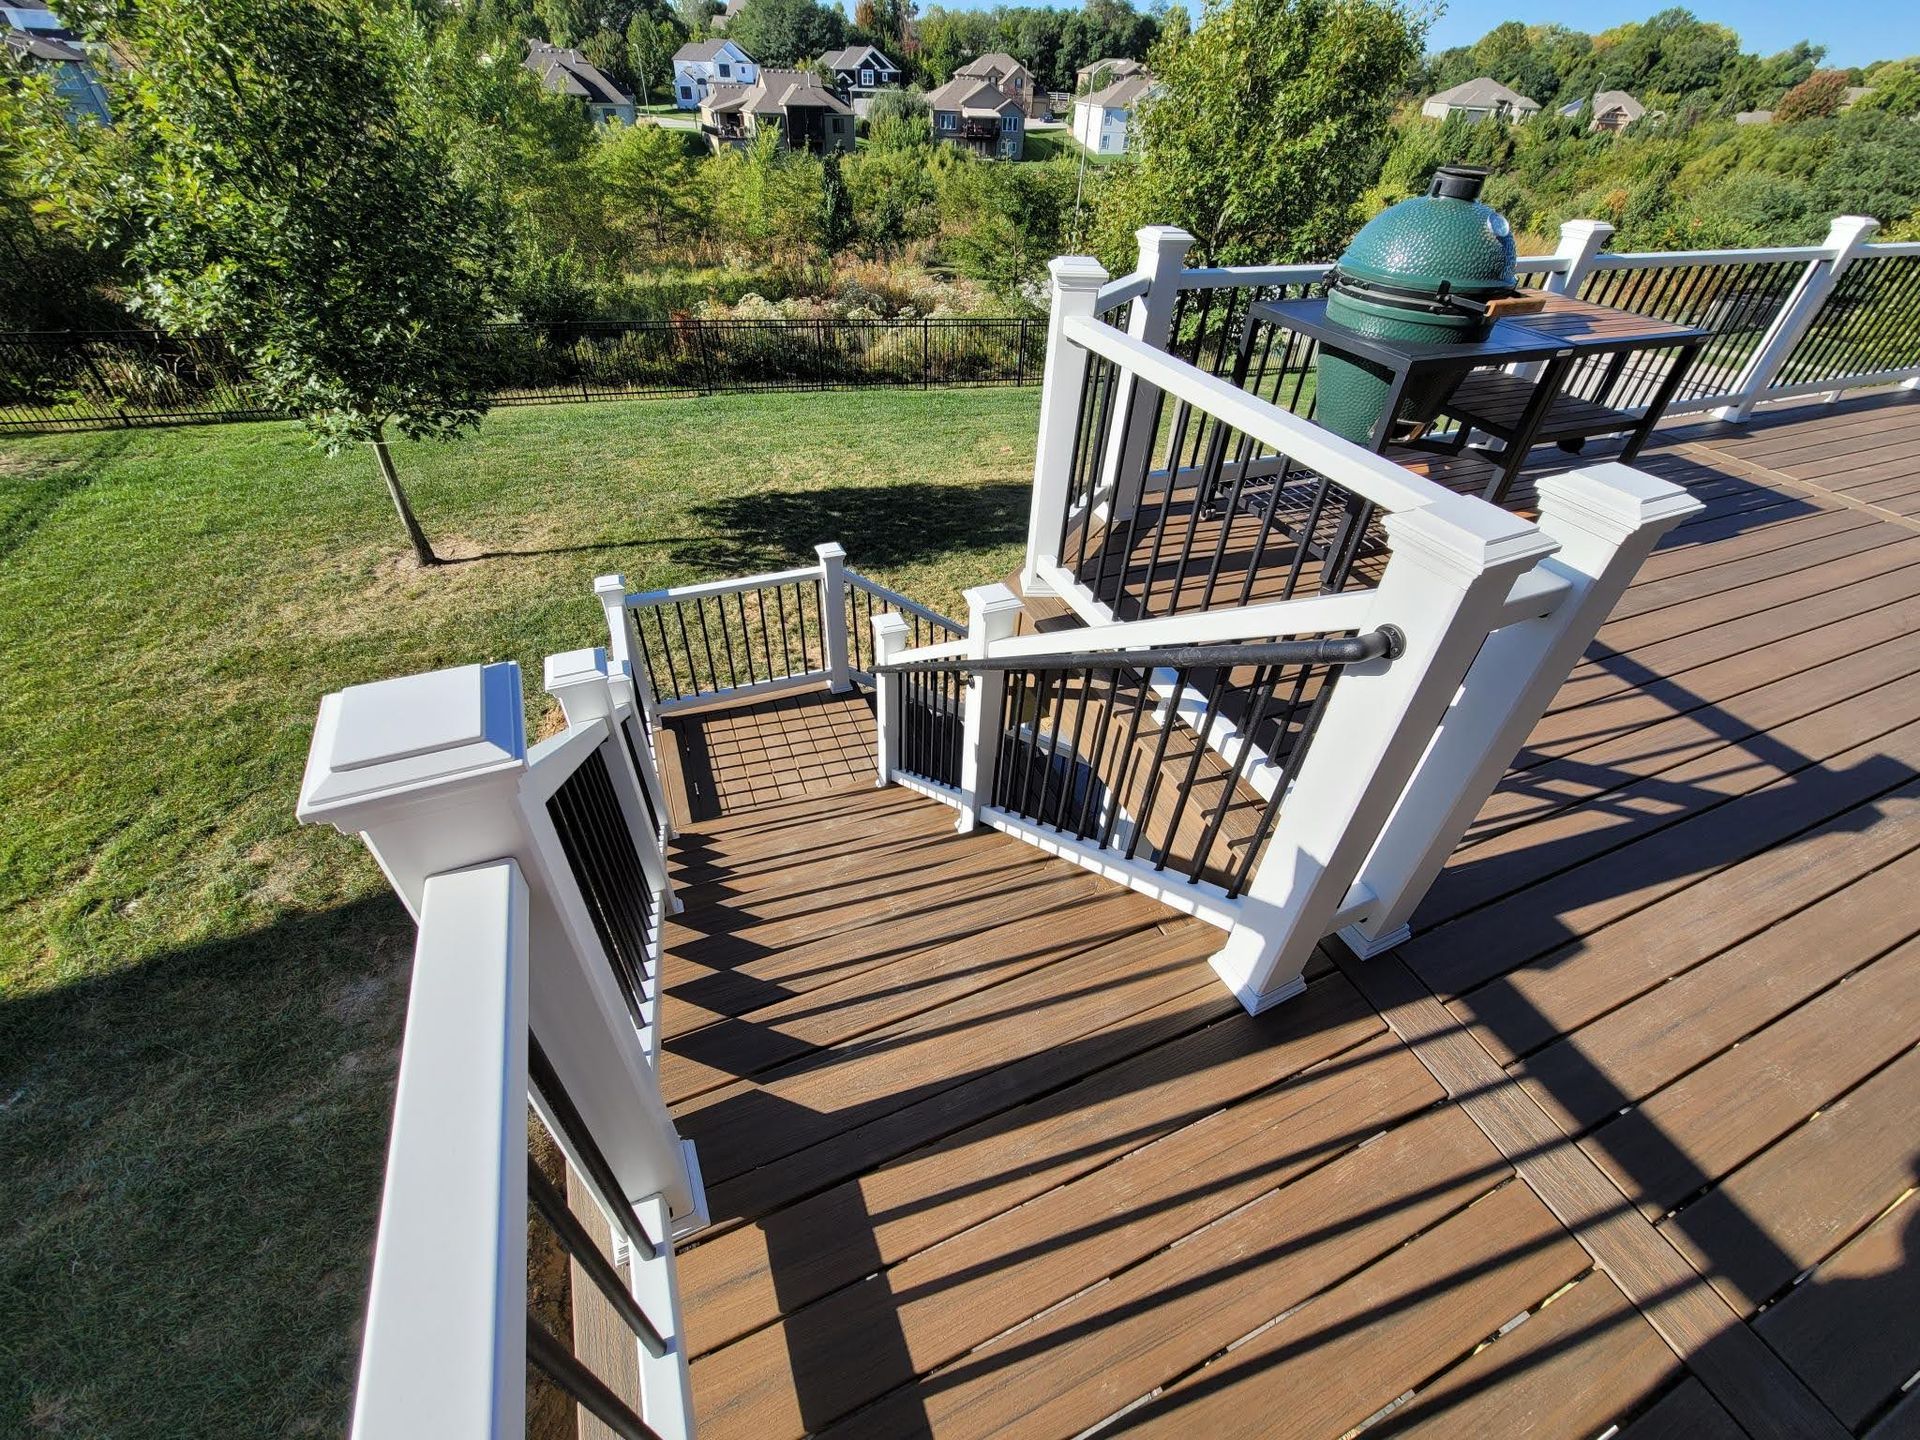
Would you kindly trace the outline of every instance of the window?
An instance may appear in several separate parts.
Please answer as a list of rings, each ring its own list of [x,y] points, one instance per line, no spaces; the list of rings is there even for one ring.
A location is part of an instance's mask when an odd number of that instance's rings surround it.
[[[721,79],[726,79],[730,78],[730,68],[727,62],[722,61],[718,63],[717,70],[718,74]]]
[[[1017,131],[1019,127],[1019,118],[1017,112],[1010,112],[1002,116],[1001,126],[1002,130],[1009,134]]]
[[[691,100],[693,97],[693,91],[691,86],[683,85],[679,87],[679,97],[684,100]]]
[[[859,73],[859,83],[864,88],[871,88],[874,83],[874,72],[868,68],[862,68]]]
[[[954,112],[939,112],[937,117],[939,130],[950,131],[954,130],[956,117]]]

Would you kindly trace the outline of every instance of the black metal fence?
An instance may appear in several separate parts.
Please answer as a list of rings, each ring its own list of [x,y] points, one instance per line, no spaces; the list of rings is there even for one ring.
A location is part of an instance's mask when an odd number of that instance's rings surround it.
[[[497,404],[510,405],[746,392],[1038,385],[1044,365],[1046,321],[1027,317],[930,317],[910,320],[700,319],[496,325],[486,335]],[[243,366],[221,344],[145,331],[0,332],[0,432],[79,430],[270,418],[275,414],[251,392]]]

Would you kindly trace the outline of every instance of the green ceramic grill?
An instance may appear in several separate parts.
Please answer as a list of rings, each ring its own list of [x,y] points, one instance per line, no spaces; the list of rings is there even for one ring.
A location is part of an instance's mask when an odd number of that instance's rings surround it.
[[[1450,165],[1437,171],[1427,194],[1395,204],[1365,224],[1335,265],[1326,313],[1328,319],[1370,339],[1461,345],[1483,338],[1490,325],[1486,305],[1514,294],[1515,241],[1506,219],[1478,199],[1488,171]],[[1387,398],[1390,376],[1385,368],[1359,358],[1332,354],[1323,349],[1318,360],[1318,394],[1315,417],[1321,425],[1359,443],[1367,444]],[[1449,377],[1439,376],[1423,385],[1407,387],[1397,419],[1429,421],[1444,401]]]

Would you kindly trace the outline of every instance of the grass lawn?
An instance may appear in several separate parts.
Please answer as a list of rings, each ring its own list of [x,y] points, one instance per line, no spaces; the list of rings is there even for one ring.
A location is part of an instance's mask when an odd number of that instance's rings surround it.
[[[365,455],[327,461],[286,423],[0,439],[0,1011],[0,1435],[339,1435],[346,1423],[412,938],[410,925],[357,841],[295,824],[292,810],[318,697],[346,684],[468,661],[518,659],[534,692],[545,652],[604,642],[590,579],[614,569],[646,587],[803,563],[818,540],[841,539],[854,567],[952,614],[962,589],[1013,569],[1024,541],[1038,390],[729,397],[503,410],[467,442],[400,446],[399,461],[424,524],[455,566],[417,571]]]

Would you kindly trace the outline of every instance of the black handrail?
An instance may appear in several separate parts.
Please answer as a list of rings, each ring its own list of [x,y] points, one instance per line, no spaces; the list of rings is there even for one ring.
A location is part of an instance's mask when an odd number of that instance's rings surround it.
[[[1345,638],[1249,643],[1167,646],[1130,650],[1082,651],[997,657],[956,656],[887,663],[875,667],[877,673],[909,673],[919,671],[1055,671],[1085,669],[1134,668],[1208,669],[1252,665],[1350,665],[1378,659],[1395,659],[1405,650],[1405,636],[1397,627],[1387,625],[1362,635]]]

